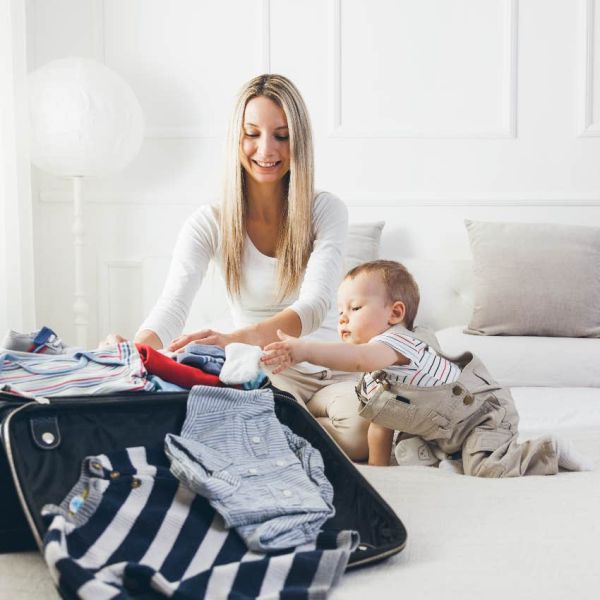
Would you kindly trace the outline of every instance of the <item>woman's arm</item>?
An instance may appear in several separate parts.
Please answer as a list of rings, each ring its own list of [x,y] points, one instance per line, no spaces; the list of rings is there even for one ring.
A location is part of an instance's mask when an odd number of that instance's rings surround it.
[[[154,348],[161,348],[170,343],[172,339],[180,334],[184,326],[192,303],[211,259],[215,254],[218,242],[218,223],[216,209],[211,206],[204,206],[188,218],[181,230],[174,248],[168,274],[160,296],[153,308],[136,333],[135,340],[142,343],[147,343]]]
[[[277,332],[280,328],[292,332],[297,336],[301,334],[301,323],[299,315],[292,309],[287,308],[271,317],[250,326],[242,328],[230,333],[223,333],[210,329],[206,329],[183,335],[173,340],[168,349],[172,351],[176,351],[193,342],[201,344],[214,345],[223,347],[232,342],[239,342],[263,347],[278,339]]]
[[[321,325],[335,299],[338,286],[342,279],[344,266],[343,258],[348,230],[348,214],[346,205],[337,197],[329,193],[321,192],[316,196],[313,208],[313,223],[315,238],[312,252],[307,265],[297,299],[289,307],[299,315],[301,323],[301,335],[306,335],[318,329]],[[274,335],[271,341],[278,339]]]
[[[134,342],[137,343],[145,344],[157,350],[162,348],[162,343],[159,337],[153,331],[145,329],[140,331],[135,335]]]

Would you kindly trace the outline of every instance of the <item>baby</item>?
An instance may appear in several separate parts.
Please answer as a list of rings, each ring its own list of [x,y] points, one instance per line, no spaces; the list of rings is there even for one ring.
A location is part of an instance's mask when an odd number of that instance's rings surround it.
[[[510,391],[496,383],[480,360],[468,352],[452,359],[440,352],[424,330],[412,329],[420,300],[418,287],[412,276],[401,263],[385,260],[378,260],[357,266],[346,275],[338,290],[339,330],[342,342],[326,343],[291,337],[279,331],[280,341],[267,345],[261,361],[277,373],[298,362],[306,361],[337,370],[364,373],[356,389],[360,404],[359,414],[370,421],[368,432],[369,465],[389,465],[394,429],[421,445],[422,453],[444,466],[457,470],[456,462],[447,461],[449,457],[462,459],[461,469],[465,474],[483,477],[503,477],[556,474],[560,467],[570,470],[590,470],[592,465],[566,442],[552,435],[518,443],[518,415]]]

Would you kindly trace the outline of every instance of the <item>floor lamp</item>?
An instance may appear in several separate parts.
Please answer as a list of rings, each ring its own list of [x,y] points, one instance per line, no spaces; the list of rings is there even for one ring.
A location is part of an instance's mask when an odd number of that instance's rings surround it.
[[[84,239],[85,235],[83,189],[83,178],[108,176],[124,168],[138,154],[144,135],[144,119],[140,105],[129,85],[117,74],[99,62],[81,58],[67,58],[50,62],[29,75],[29,92],[31,159],[36,166],[55,175],[72,178],[73,184],[73,243],[75,270],[74,277],[75,298],[73,308],[77,347],[88,347],[88,306],[85,289]]]

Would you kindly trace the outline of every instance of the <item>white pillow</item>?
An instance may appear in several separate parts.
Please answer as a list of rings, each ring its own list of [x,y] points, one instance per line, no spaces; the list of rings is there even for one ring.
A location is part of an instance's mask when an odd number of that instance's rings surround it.
[[[557,224],[529,223],[478,222],[466,220],[466,225],[473,255],[474,285],[474,310],[467,332],[482,335],[529,335],[579,337],[600,337],[600,228]]]
[[[386,221],[379,221],[368,223],[350,223],[347,237],[345,253],[345,269],[344,273],[360,264],[378,259],[381,234]]]
[[[470,351],[481,359],[495,379],[502,385],[512,387],[522,386],[527,387],[600,387],[600,338],[574,338],[527,336],[475,336],[463,333],[462,327],[456,326],[440,330],[436,332],[442,351],[453,357],[465,351]]]

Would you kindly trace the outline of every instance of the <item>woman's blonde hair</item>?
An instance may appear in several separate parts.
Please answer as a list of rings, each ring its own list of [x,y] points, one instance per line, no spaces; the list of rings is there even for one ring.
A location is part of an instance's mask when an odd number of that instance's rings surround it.
[[[313,191],[313,157],[312,136],[309,115],[300,93],[290,80],[280,75],[266,74],[254,78],[245,84],[239,93],[231,118],[228,130],[225,163],[225,177],[220,219],[221,255],[227,289],[231,295],[240,295],[241,266],[245,236],[245,221],[247,209],[247,200],[245,192],[245,172],[240,161],[240,145],[245,108],[248,102],[255,97],[266,96],[283,109],[287,120],[290,144],[290,168],[285,181],[287,193],[283,205],[282,224],[276,248],[276,256],[278,260],[277,277],[279,299],[282,300],[296,289],[299,284],[311,253],[314,236],[312,220]]]

